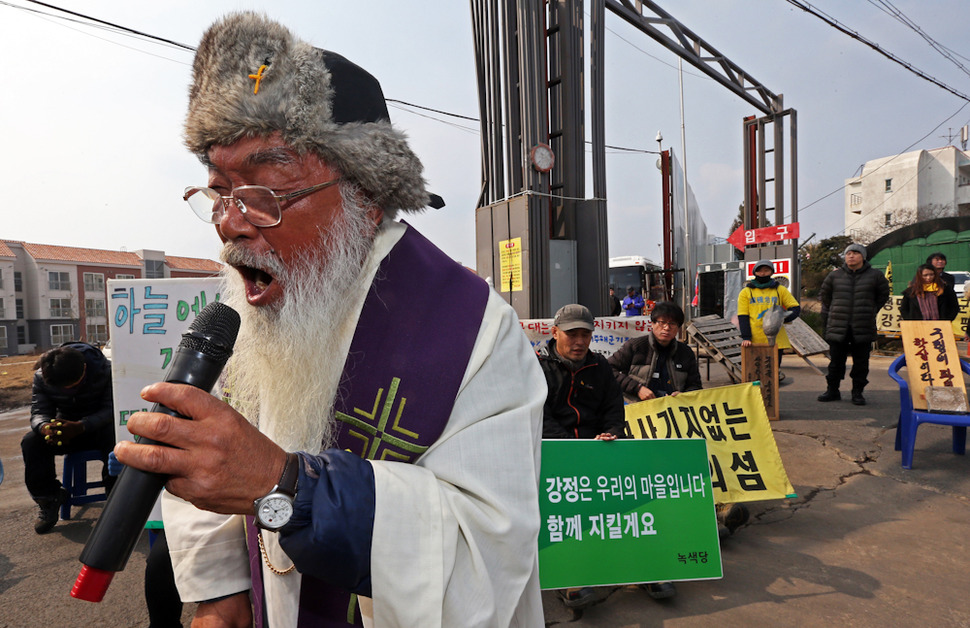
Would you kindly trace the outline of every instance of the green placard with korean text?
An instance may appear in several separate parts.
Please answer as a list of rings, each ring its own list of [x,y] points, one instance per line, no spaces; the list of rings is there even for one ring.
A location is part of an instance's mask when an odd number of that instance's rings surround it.
[[[540,510],[542,521],[539,538],[540,583],[543,589],[721,578],[722,570],[706,441],[699,439],[624,440],[608,442],[589,440],[543,440],[542,447]]]

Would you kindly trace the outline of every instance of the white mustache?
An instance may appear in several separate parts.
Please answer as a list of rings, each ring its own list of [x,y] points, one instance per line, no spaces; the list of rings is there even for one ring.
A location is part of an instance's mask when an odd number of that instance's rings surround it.
[[[231,242],[226,242],[220,253],[220,259],[225,263],[232,266],[243,266],[261,270],[275,276],[282,274],[285,270],[281,262],[273,253],[257,254],[250,251],[243,247]]]

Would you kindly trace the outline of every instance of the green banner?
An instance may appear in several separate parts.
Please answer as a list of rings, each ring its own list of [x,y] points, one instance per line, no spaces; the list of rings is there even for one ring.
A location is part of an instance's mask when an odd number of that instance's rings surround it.
[[[540,495],[541,528],[539,538],[540,585],[543,589],[721,578],[722,570],[706,441],[697,439],[627,440],[609,442],[590,440],[543,440]]]

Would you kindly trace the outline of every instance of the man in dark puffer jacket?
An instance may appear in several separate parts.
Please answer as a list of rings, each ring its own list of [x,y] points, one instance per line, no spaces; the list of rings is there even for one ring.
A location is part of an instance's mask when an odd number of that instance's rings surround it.
[[[844,265],[830,273],[823,282],[819,294],[822,307],[821,311],[825,338],[830,347],[830,360],[827,377],[827,390],[818,397],[818,401],[824,402],[840,400],[839,385],[845,374],[847,356],[852,355],[853,365],[850,374],[852,381],[852,404],[865,405],[866,401],[862,394],[867,382],[871,344],[876,338],[876,319],[878,311],[889,300],[890,292],[888,281],[882,273],[872,267],[866,260],[867,255],[865,247],[859,244],[850,244],[844,251]]]

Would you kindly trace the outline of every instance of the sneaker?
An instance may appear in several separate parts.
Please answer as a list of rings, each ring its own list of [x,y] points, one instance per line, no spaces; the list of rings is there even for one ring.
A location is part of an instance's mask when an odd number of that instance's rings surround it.
[[[638,586],[648,592],[651,598],[658,600],[671,598],[675,596],[677,592],[675,585],[671,582],[659,582],[655,583],[643,583]]]
[[[718,524],[719,539],[730,535],[748,521],[750,514],[746,506],[739,503],[733,503],[731,504],[719,504],[716,509],[716,516]]]
[[[590,587],[584,587],[579,589],[563,589],[557,591],[558,596],[562,599],[565,606],[569,608],[584,608],[590,605],[596,598],[596,593],[594,589]]]
[[[818,402],[823,402],[836,401],[841,400],[841,393],[837,390],[828,389],[822,394],[817,397]]]
[[[866,405],[866,401],[861,391],[852,391],[851,400],[852,404],[860,406]]]
[[[45,534],[51,531],[58,521],[60,508],[67,500],[68,496],[67,492],[62,486],[54,496],[50,497],[34,498],[39,507],[38,517],[34,523],[35,532],[39,534]]]

